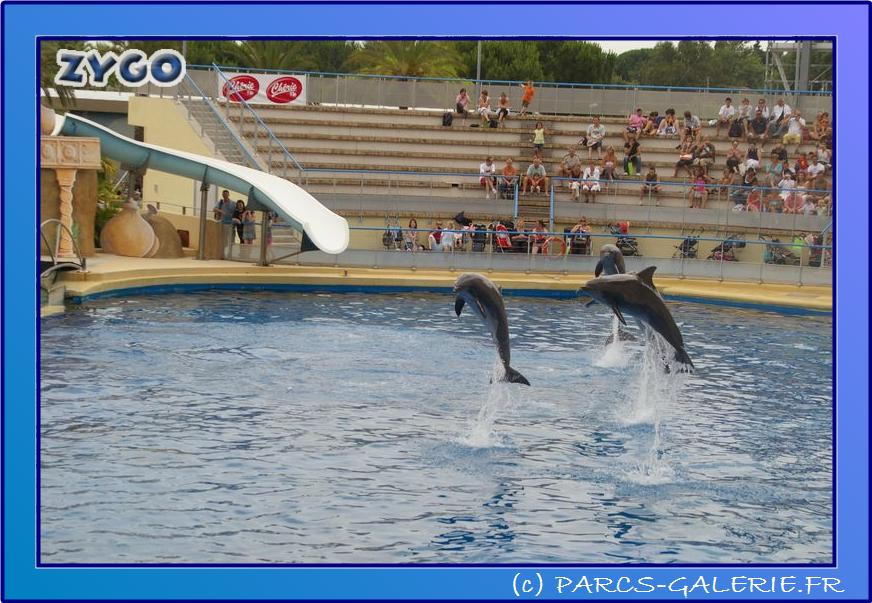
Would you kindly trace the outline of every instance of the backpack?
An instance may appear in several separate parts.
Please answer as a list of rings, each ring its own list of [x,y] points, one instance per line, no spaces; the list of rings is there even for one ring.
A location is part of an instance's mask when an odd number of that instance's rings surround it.
[[[728,136],[734,138],[738,138],[743,135],[743,131],[742,124],[740,119],[735,119],[732,123],[729,129]]]
[[[453,113],[451,112],[445,112],[443,115],[442,121],[442,125],[448,127],[446,126],[451,126],[453,123]]]
[[[489,122],[489,127],[492,128],[497,128],[499,123],[498,119],[496,118],[491,118]]]

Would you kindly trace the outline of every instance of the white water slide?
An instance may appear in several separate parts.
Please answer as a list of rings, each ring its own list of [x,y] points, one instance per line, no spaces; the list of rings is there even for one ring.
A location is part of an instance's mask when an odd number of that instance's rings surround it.
[[[62,116],[57,114],[52,135],[97,137],[101,140],[101,154],[136,168],[152,169],[184,177],[240,192],[247,191],[250,198],[274,211],[287,223],[304,232],[319,249],[330,254],[341,254],[349,244],[349,228],[346,220],[325,207],[306,191],[285,179],[258,170],[217,159],[135,141],[92,121],[68,113]]]

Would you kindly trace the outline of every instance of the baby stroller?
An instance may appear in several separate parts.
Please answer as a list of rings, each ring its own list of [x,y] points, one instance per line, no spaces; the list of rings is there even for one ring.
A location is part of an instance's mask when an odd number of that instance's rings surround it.
[[[473,252],[484,252],[487,238],[486,232],[487,228],[483,224],[475,224],[475,228],[471,235],[472,244],[471,248]]]
[[[590,253],[591,241],[590,235],[579,232],[575,233],[571,233],[571,227],[564,228],[564,239],[568,248],[568,254],[589,255]]]
[[[386,250],[399,250],[404,248],[402,230],[398,225],[394,224],[394,226],[388,225],[382,236],[382,241],[383,245]]]
[[[729,237],[713,249],[711,251],[707,259],[718,261],[737,261],[735,254],[735,250],[743,248],[746,246],[746,242],[742,239],[737,237],[733,239]]]
[[[615,244],[625,257],[632,256],[641,256],[638,247],[638,243],[636,238],[628,236],[625,229],[624,229],[618,224],[609,226],[610,233],[617,237]]]
[[[697,258],[698,249],[698,236],[692,235],[685,238],[679,245],[674,247],[676,250],[673,255],[674,259],[682,258],[689,259],[693,259]]]
[[[808,265],[814,267],[820,267],[822,262],[823,250],[822,246],[823,244],[823,236],[819,234],[811,235],[811,246],[809,252]]]
[[[800,265],[800,258],[789,249],[786,244],[782,244],[779,239],[773,238],[770,244],[767,244],[764,254],[764,262],[768,264],[789,265]]]

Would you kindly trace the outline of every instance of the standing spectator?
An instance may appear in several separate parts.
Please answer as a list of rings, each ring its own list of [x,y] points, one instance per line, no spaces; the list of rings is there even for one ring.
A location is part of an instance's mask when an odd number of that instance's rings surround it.
[[[615,150],[613,146],[609,146],[606,151],[606,155],[602,160],[603,168],[602,172],[603,178],[606,182],[613,182],[616,180],[615,175],[615,171],[617,164],[617,159]]]
[[[746,130],[747,132],[747,138],[749,142],[758,141],[760,142],[760,147],[762,150],[767,139],[767,134],[768,122],[763,113],[759,107],[755,111],[755,115],[753,119],[751,119]]]
[[[758,150],[755,143],[751,141],[745,155],[745,168],[746,170],[750,169],[757,170],[760,165]]]
[[[702,208],[708,197],[707,185],[710,181],[702,168],[696,167],[692,185],[688,193],[691,208]]]
[[[462,88],[456,97],[456,113],[461,114],[465,119],[468,115],[468,107],[471,101],[468,94],[466,89]]]
[[[660,191],[659,182],[659,178],[656,172],[656,167],[652,164],[650,164],[645,179],[640,191],[640,200],[639,205],[643,205],[645,197],[649,198],[653,197],[655,201],[655,205],[659,206],[659,195]]]
[[[240,199],[237,199],[233,213],[233,221],[240,244],[244,243],[243,222],[243,216],[246,211],[246,207],[244,201]]]
[[[435,225],[435,229],[429,233],[428,237],[429,247],[429,251],[443,251],[443,225],[441,221],[437,221]]]
[[[592,124],[587,127],[586,144],[588,151],[588,159],[591,159],[593,150],[595,149],[598,155],[598,159],[601,159],[602,149],[602,143],[606,133],[606,128],[599,122],[601,121],[599,116],[594,116]]]
[[[701,122],[698,116],[692,115],[690,111],[684,111],[683,130],[682,136],[691,136],[695,141],[701,129]]]
[[[716,157],[715,149],[708,136],[702,137],[702,143],[697,147],[697,151],[693,163],[696,166],[702,167],[707,176],[709,168],[715,161]]]
[[[739,170],[739,166],[743,159],[743,155],[738,146],[738,141],[732,140],[731,147],[727,152],[726,157],[726,164],[727,170],[731,173],[737,173]]]
[[[624,146],[624,158],[623,165],[625,174],[632,176],[640,173],[642,166],[640,151],[640,146],[636,139],[635,134],[628,132],[628,139]],[[629,169],[632,164],[633,170]]]
[[[585,197],[585,203],[595,202],[597,193],[601,191],[600,178],[600,169],[592,161],[589,166],[585,168],[581,176],[581,189]]]
[[[671,109],[667,109],[665,118],[661,121],[657,131],[657,135],[662,137],[671,138],[678,134],[678,125],[675,116],[675,110],[670,108]]]
[[[246,209],[242,215],[243,237],[243,243],[251,246],[256,238],[256,226],[255,211]]]
[[[718,115],[716,132],[716,136],[719,137],[720,133],[722,127],[729,127],[730,122],[731,122],[736,114],[736,110],[732,103],[731,97],[726,97],[724,105],[720,108]]]
[[[500,97],[498,103],[498,120],[500,127],[505,127],[505,120],[509,115],[510,106],[509,101],[507,94],[503,92]]]
[[[542,122],[536,122],[532,140],[534,149],[534,154],[539,155],[540,157],[545,145],[545,130]]]
[[[642,108],[637,108],[635,113],[629,115],[627,125],[623,134],[625,141],[629,141],[630,134],[637,138],[639,136],[646,123]]]
[[[565,178],[579,178],[582,171],[582,163],[580,158],[576,153],[576,147],[572,146],[569,150],[567,154],[563,157],[560,169],[560,175]]]
[[[519,115],[525,115],[533,99],[535,93],[532,81],[529,80],[523,84],[522,87],[524,91],[522,95],[522,109]]]
[[[792,142],[796,144],[796,153],[800,153],[800,146],[802,142],[802,134],[806,124],[805,120],[801,116],[801,112],[797,109],[793,114],[788,117],[786,121],[787,127],[787,132],[783,138],[783,143],[785,146]]]
[[[419,235],[417,222],[415,218],[411,218],[408,223],[408,227],[403,233],[403,237],[404,249],[407,251],[417,251],[422,248],[419,242]]]
[[[221,259],[226,259],[231,256],[235,230],[233,214],[235,210],[236,205],[230,198],[230,192],[226,189],[222,191],[222,197],[214,209],[214,215],[216,219],[221,221],[222,227],[222,255]]]
[[[524,181],[523,192],[525,194],[532,189],[535,192],[544,192],[547,188],[547,177],[545,167],[541,164],[541,160],[538,156],[534,156],[532,164],[528,167]]]
[[[509,157],[506,158],[504,167],[502,171],[502,177],[500,183],[500,190],[504,199],[510,199],[514,197],[514,189],[516,185],[518,177],[518,170],[513,165],[513,159]]]
[[[765,99],[766,98],[759,98],[757,104],[755,108],[755,112],[760,111],[763,117],[768,121],[770,115],[770,111]]]
[[[497,196],[497,186],[496,167],[491,156],[487,156],[485,162],[480,165],[480,184],[486,189],[486,199],[490,199],[491,192],[496,200]]]
[[[477,111],[481,118],[482,124],[484,126],[488,126],[490,121],[491,109],[490,98],[487,90],[482,90],[479,98]]]
[[[792,111],[789,105],[785,104],[784,98],[780,98],[770,112],[769,122],[770,120],[769,132],[770,136],[774,138],[783,135],[787,129],[786,119],[790,117]]]
[[[692,135],[687,134],[679,148],[679,157],[676,163],[673,177],[678,177],[678,173],[679,169],[683,169],[687,171],[689,176],[692,176],[691,167],[695,158],[697,146],[694,144]]]

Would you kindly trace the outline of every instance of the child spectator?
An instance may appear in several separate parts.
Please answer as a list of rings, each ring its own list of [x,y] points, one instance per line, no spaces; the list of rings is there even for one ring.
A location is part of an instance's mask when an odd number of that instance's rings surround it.
[[[635,134],[628,132],[628,139],[624,146],[624,161],[623,163],[625,175],[632,176],[640,173],[642,166],[640,151],[640,146],[635,137]]]
[[[470,99],[466,89],[462,88],[459,93],[456,97],[456,112],[464,117],[464,118],[468,116],[468,107],[470,103]]]
[[[504,167],[502,171],[502,177],[500,183],[500,189],[503,199],[510,199],[514,197],[514,189],[516,185],[518,177],[518,170],[513,165],[513,159],[510,157],[506,158]]]
[[[522,95],[522,109],[519,115],[525,115],[533,99],[535,93],[533,85],[533,82],[528,80],[525,84],[522,85],[524,91]]]
[[[708,197],[708,191],[706,186],[710,181],[703,168],[696,168],[692,184],[688,193],[691,208],[702,208]]]
[[[640,200],[639,205],[643,205],[645,197],[649,198],[653,197],[655,201],[655,205],[659,206],[659,195],[660,189],[659,184],[659,178],[656,172],[656,167],[652,163],[649,167],[643,184],[640,191]]]
[[[509,111],[510,107],[509,100],[507,95],[504,91],[499,98],[498,105],[498,122],[500,127],[505,127],[504,121],[509,115]]]
[[[598,155],[598,159],[601,159],[602,149],[602,142],[606,134],[606,128],[599,122],[601,121],[599,116],[594,116],[592,124],[587,127],[587,135],[585,139],[585,143],[588,149],[588,159],[591,159],[593,150],[595,149]]]
[[[496,200],[497,195],[497,185],[496,168],[493,162],[493,158],[488,156],[485,162],[480,165],[480,184],[486,189],[486,199],[490,199],[491,192]]]
[[[541,160],[538,156],[534,156],[532,164],[528,167],[524,181],[523,192],[525,194],[532,189],[534,192],[544,192],[547,188],[547,177],[545,167],[541,164]]]
[[[595,203],[597,193],[601,191],[600,178],[601,175],[600,170],[592,161],[589,166],[585,168],[581,176],[581,189],[585,197],[585,203]]]
[[[252,210],[246,210],[243,214],[242,218],[243,234],[243,243],[249,245],[253,244],[256,237],[256,227],[255,212]]]
[[[545,145],[545,130],[542,122],[536,122],[532,142],[533,142],[534,152],[540,156],[540,158]]]
[[[716,136],[719,137],[720,133],[722,127],[726,126],[728,127],[730,123],[736,115],[736,110],[732,103],[731,97],[726,97],[724,105],[720,108],[718,115],[716,132]]]
[[[630,134],[637,138],[639,136],[646,123],[642,108],[637,108],[635,113],[629,115],[627,125],[623,134],[625,141],[629,141]]]

